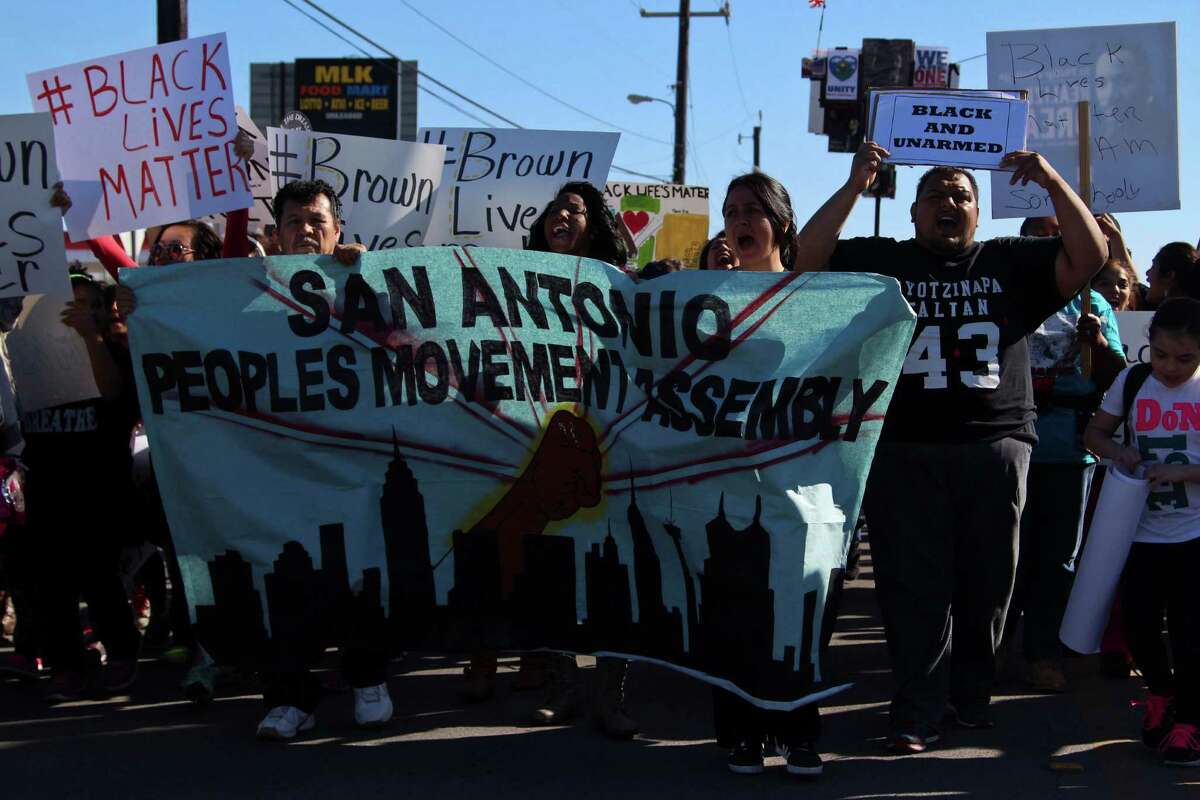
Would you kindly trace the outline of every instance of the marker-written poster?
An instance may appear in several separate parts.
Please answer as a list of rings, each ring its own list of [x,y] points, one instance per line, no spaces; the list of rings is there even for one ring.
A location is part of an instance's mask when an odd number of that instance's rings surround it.
[[[987,34],[988,87],[995,89],[1025,89],[1029,92],[1028,147],[1043,154],[1076,191],[1080,191],[1077,110],[1079,101],[1090,102],[1091,196],[1086,199],[1094,213],[1180,209],[1178,97],[1176,23],[1165,23],[993,32]],[[1049,195],[1036,185],[1010,186],[1007,180],[993,180],[991,188],[993,218],[1032,217],[1053,213]]]
[[[634,240],[637,251],[629,256],[628,268],[639,270],[652,260],[679,259],[689,267],[698,267],[698,256],[707,239],[709,220],[709,187],[669,184],[609,181],[603,190],[606,204],[621,220]]]
[[[444,145],[446,150],[441,192],[425,240],[426,245],[456,244],[524,249],[532,222],[551,203],[558,188],[568,182],[585,181],[603,190],[620,136],[616,133],[514,129],[422,128],[417,132],[419,142]]]
[[[27,84],[36,111],[48,112],[54,128],[59,168],[73,203],[66,215],[67,229],[76,241],[252,206],[253,198],[245,166],[232,150],[237,126],[227,41],[223,33],[88,60],[27,75]]]

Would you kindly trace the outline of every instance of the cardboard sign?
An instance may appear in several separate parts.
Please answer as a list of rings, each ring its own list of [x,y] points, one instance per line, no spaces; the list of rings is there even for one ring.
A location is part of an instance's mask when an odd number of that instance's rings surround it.
[[[585,181],[603,190],[619,139],[618,133],[508,129],[420,128],[417,141],[445,145],[446,152],[443,188],[424,244],[431,245],[460,244],[524,249],[530,225],[554,198],[559,187],[568,182]]]
[[[913,88],[947,88],[949,84],[949,48],[917,46],[915,52],[915,59],[913,77]]]
[[[429,226],[442,179],[445,147],[392,140],[280,128],[268,128],[270,176],[273,192],[294,181],[321,179],[333,186],[342,204],[343,242],[364,244],[370,250],[420,245]]]
[[[1000,161],[1006,153],[1024,148],[1028,103],[1022,99],[1001,96],[997,92],[899,91],[872,92],[871,138],[890,150],[889,162],[897,164],[941,165],[967,168],[1000,169]]]
[[[249,207],[253,201],[248,175],[232,149],[237,127],[227,43],[223,33],[100,58],[30,74],[26,78],[36,111],[49,111],[54,128],[59,167],[73,203],[65,218],[72,238],[79,240]]]
[[[825,101],[857,101],[858,95],[860,64],[859,49],[837,48],[828,51],[827,72],[825,87]]]
[[[45,114],[0,115],[0,298],[56,291],[61,294],[69,293],[61,210],[50,206],[51,187],[58,181],[53,132],[49,116]]]
[[[200,638],[230,652],[256,652],[241,636],[263,638],[289,619],[326,631],[357,584],[373,615],[386,615],[394,646],[442,651],[549,649],[651,660],[735,692],[762,707],[788,710],[835,689],[818,660],[826,600],[852,533],[871,459],[916,320],[896,281],[868,274],[698,272],[642,282],[603,262],[548,253],[489,248],[429,247],[368,252],[350,269],[327,257],[300,256],[169,266],[123,273],[138,296],[138,311],[128,319],[139,397],[173,538],[180,556],[199,560],[200,590],[189,592]]]
[[[8,353],[18,404],[23,414],[68,403],[94,398],[99,396],[86,344],[76,331],[62,323],[61,314],[66,304],[73,299],[73,292],[68,288],[49,294],[25,297],[22,310],[11,331],[4,335],[4,344]]]
[[[1148,335],[1150,323],[1154,312],[1150,311],[1123,311],[1115,313],[1121,340],[1125,353],[1127,365],[1150,362],[1149,340]]]
[[[249,210],[248,233],[261,233],[265,225],[274,225],[272,205],[273,193],[270,180],[268,158],[268,149],[266,137],[249,116],[243,107],[239,105],[236,110],[238,128],[254,139],[254,154],[245,166],[254,200]],[[225,213],[206,216],[203,220],[219,233],[223,236]]]
[[[639,270],[651,261],[670,258],[681,260],[690,267],[698,267],[699,254],[707,240],[709,221],[709,187],[609,181],[605,186],[604,193],[606,204],[615,214],[619,214],[634,240],[637,250],[631,257],[627,267]]]
[[[991,32],[987,34],[988,83],[991,88],[1020,88],[1029,90],[1028,148],[1039,152],[1079,191],[1077,103],[1090,102],[1092,193],[1086,200],[1094,213],[1180,209],[1178,94],[1175,22],[1161,23],[1062,29]],[[1048,194],[1036,185],[1009,186],[1007,181],[992,181],[992,217],[1005,218],[1043,216],[1054,213]]]

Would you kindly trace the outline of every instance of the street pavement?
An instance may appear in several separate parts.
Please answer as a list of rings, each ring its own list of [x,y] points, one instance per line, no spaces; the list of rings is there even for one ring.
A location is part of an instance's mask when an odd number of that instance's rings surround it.
[[[1126,798],[1161,800],[1200,798],[1200,770],[1167,769],[1139,741],[1140,714],[1128,706],[1140,693],[1140,682],[1101,680],[1094,657],[1068,660],[1069,693],[1058,695],[1037,694],[1017,684],[1002,686],[994,708],[998,727],[989,731],[949,730],[938,747],[918,756],[896,757],[882,748],[890,683],[882,629],[875,604],[868,554],[861,578],[848,584],[830,659],[854,686],[823,706],[825,775],[814,783],[787,776],[780,758],[769,759],[765,775],[740,777],[725,770],[725,753],[713,743],[710,692],[705,685],[660,668],[636,663],[630,675],[629,707],[642,724],[642,735],[630,742],[610,741],[593,729],[585,715],[575,726],[544,728],[522,727],[537,697],[511,690],[515,659],[503,666],[495,700],[466,706],[457,699],[461,663],[435,654],[411,655],[394,663],[390,685],[398,716],[388,728],[366,733],[354,728],[351,694],[325,697],[313,732],[288,744],[255,742],[252,732],[263,711],[253,685],[226,687],[211,706],[199,710],[178,696],[179,668],[146,659],[138,682],[127,696],[46,706],[37,686],[9,681],[0,687],[0,798],[117,797],[552,797],[573,800],[595,797],[734,798],[786,792],[798,797],[861,800],[880,798]],[[583,669],[585,687],[593,670]]]

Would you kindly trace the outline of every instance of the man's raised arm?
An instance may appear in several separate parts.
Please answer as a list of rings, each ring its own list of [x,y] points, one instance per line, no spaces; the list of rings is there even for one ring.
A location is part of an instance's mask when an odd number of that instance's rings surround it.
[[[1088,207],[1070,186],[1039,153],[1028,151],[1013,151],[1004,157],[1001,164],[1016,167],[1009,184],[1033,182],[1048,192],[1060,227],[1060,233],[1063,243],[1055,262],[1056,283],[1062,298],[1070,298],[1079,293],[1102,267],[1108,255],[1107,241]]]
[[[799,242],[794,269],[801,272],[827,269],[840,233],[860,194],[870,185],[888,152],[874,142],[866,141],[859,148],[854,157],[849,178],[811,218],[800,231],[798,237]]]

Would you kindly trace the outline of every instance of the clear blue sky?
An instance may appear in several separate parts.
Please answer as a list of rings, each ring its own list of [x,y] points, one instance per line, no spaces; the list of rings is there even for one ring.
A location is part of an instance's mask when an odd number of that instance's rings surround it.
[[[662,143],[623,134],[615,163],[654,175],[670,175],[673,126],[670,109],[660,104],[630,105],[625,96],[635,92],[672,99],[677,30],[673,19],[640,19],[637,9],[669,11],[679,7],[673,0],[542,0],[502,4],[489,0],[408,0],[415,7],[532,84],[603,119]],[[783,181],[792,194],[801,224],[845,178],[850,156],[826,153],[826,138],[807,134],[808,82],[800,77],[800,59],[815,46],[820,13],[800,0],[734,0],[730,26],[718,18],[694,19],[691,28],[692,107],[687,182],[710,185],[719,204],[728,179],[751,168],[751,144],[737,144],[737,133],[750,134],[758,110],[763,114],[763,168]],[[1190,45],[1200,34],[1200,3],[1195,0],[1143,0],[1139,2],[1050,0],[890,2],[886,0],[828,0],[822,46],[858,46],[864,37],[913,38],[920,44],[947,46],[953,61],[984,53],[986,31],[1167,21],[1178,22],[1180,98],[1197,98],[1200,57]],[[399,0],[319,0],[325,7],[404,58],[417,59],[423,71],[527,127],[554,129],[611,129],[553,101],[491,65],[426,22]],[[155,43],[155,3],[151,0],[13,3],[7,11],[5,46],[0,52],[0,114],[31,110],[23,76],[28,72]],[[353,48],[279,0],[190,0],[191,34],[228,33],[238,102],[248,106],[249,62],[359,55]],[[1194,243],[1200,235],[1200,162],[1188,146],[1189,134],[1200,130],[1197,103],[1181,102],[1182,211],[1125,214],[1122,221],[1142,272],[1159,245],[1179,238]],[[897,199],[883,203],[882,233],[902,238],[912,235],[907,211],[918,173],[902,167]],[[479,124],[427,94],[420,93],[419,124],[431,126]],[[1015,233],[1016,220],[992,221],[985,187],[979,238]],[[873,224],[873,203],[861,202],[847,226],[847,235],[869,235]],[[964,63],[962,87],[985,87],[985,58]],[[693,10],[715,10],[719,0],[692,0]]]

